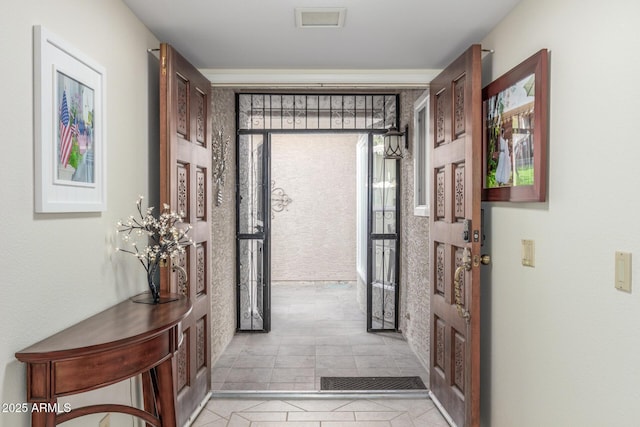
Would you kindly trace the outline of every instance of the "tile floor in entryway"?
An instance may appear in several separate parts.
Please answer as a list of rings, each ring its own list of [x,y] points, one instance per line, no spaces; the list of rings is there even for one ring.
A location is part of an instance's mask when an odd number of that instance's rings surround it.
[[[312,394],[302,399],[284,399],[275,394],[273,399],[226,398],[225,393],[232,391],[272,391],[311,392],[320,390],[320,377],[325,376],[420,376],[428,386],[428,373],[400,333],[366,333],[366,317],[360,310],[356,298],[356,284],[345,282],[273,283],[272,288],[272,331],[268,333],[237,333],[214,366],[212,381],[213,397],[192,425],[196,427],[230,426],[263,427],[340,427],[344,426],[377,427],[438,427],[448,425],[430,400],[425,397],[398,399],[393,397],[369,399],[314,399]]]
[[[448,425],[430,400],[426,399],[391,399],[324,399],[320,400],[306,399],[265,400],[225,399],[212,399],[202,411],[191,427],[447,427]]]
[[[356,299],[356,286],[352,283],[303,282],[299,283],[275,283],[272,287],[272,331],[268,333],[241,333],[237,334],[214,365],[212,383],[212,390],[319,390],[321,376],[420,376],[428,384],[427,372],[400,333],[366,333],[366,315],[361,312]]]

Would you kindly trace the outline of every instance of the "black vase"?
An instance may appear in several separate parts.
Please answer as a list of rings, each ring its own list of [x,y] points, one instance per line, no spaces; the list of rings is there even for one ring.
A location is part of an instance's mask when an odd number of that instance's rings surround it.
[[[149,266],[147,273],[147,279],[150,292],[153,304],[156,304],[160,302],[160,286],[157,282],[156,271],[159,264],[155,263]]]

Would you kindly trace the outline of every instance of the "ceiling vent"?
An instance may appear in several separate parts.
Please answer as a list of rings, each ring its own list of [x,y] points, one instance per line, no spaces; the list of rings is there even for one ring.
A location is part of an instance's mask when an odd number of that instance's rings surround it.
[[[295,8],[296,26],[299,28],[339,28],[343,27],[346,12],[346,8]]]

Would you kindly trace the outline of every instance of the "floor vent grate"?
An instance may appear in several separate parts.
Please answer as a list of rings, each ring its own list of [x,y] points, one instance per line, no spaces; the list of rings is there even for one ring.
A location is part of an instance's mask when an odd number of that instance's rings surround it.
[[[412,377],[321,377],[321,390],[339,390],[343,391],[364,390],[374,390],[378,391],[389,390],[426,390],[426,387],[420,377],[416,376]]]

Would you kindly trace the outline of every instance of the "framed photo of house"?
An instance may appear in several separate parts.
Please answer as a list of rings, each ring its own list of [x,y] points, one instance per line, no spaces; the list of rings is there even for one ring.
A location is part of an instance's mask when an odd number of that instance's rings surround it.
[[[483,201],[541,202],[546,201],[548,113],[548,51],[543,49],[485,87],[482,94],[483,108]]]
[[[105,139],[106,73],[104,68],[57,36],[40,26],[34,26],[34,94],[35,212],[94,212],[106,210],[106,143]]]

